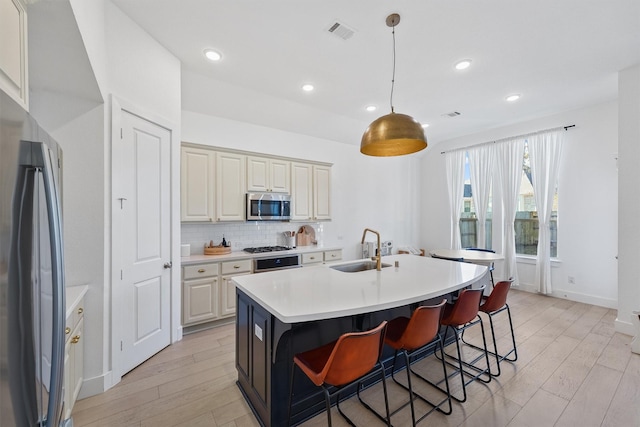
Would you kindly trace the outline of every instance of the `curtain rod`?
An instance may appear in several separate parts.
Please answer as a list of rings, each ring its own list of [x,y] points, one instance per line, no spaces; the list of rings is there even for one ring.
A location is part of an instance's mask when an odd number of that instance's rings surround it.
[[[449,152],[461,150],[465,150],[469,148],[478,146],[491,144],[508,140],[527,137],[536,134],[549,132],[558,130],[563,129],[566,131],[571,128],[573,128],[577,125],[573,124],[571,125],[563,126],[532,132],[526,134],[518,135],[510,137],[502,138],[497,140],[485,142],[483,143],[475,144],[446,151],[441,151],[440,155],[441,154],[446,154],[444,153]]]

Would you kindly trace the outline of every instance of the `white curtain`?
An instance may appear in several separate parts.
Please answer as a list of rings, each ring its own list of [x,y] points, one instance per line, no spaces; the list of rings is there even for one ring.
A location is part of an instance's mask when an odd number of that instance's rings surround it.
[[[446,168],[448,191],[450,208],[451,230],[451,249],[461,249],[461,244],[459,223],[462,210],[462,206],[464,193],[464,180],[465,150],[456,150],[445,153],[446,163]]]
[[[555,131],[531,135],[527,138],[528,142],[532,179],[532,183],[538,216],[539,226],[539,231],[535,277],[535,283],[540,293],[547,294],[552,293],[551,274],[550,249],[551,243],[550,222],[554,196],[558,179],[560,159],[564,136],[564,131]]]
[[[467,152],[469,161],[470,171],[470,179],[473,199],[475,207],[477,220],[476,246],[480,248],[486,248],[486,219],[491,187],[493,154],[495,144],[489,144],[469,148]]]
[[[524,143],[524,139],[518,138],[519,139],[506,140],[495,144],[497,168],[502,188],[503,208],[504,241],[505,277],[510,277],[514,279],[514,283],[519,284],[517,271],[516,258],[515,235],[514,226],[523,169]]]

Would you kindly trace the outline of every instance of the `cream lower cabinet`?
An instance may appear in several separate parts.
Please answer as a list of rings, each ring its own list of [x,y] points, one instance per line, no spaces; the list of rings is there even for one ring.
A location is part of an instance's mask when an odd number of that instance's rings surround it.
[[[83,335],[84,319],[84,297],[75,306],[71,308],[71,314],[66,318],[65,339],[64,384],[64,410],[63,419],[70,419],[74,404],[78,397],[83,381],[84,354],[83,347],[84,339]]]
[[[222,279],[220,316],[229,316],[235,314],[236,310],[236,296],[235,287],[231,279],[231,277],[251,274],[252,266],[252,259],[244,259],[246,260],[231,261],[222,263]]]
[[[182,316],[183,326],[188,326],[213,320],[217,318],[219,313],[219,263],[208,263],[206,264],[191,265],[183,267],[183,280],[182,287],[183,307]]]
[[[342,249],[335,249],[337,250],[332,250],[313,252],[303,253],[301,258],[301,262],[303,266],[307,266],[314,265],[336,261],[342,260]]]
[[[235,287],[231,281],[232,277],[252,273],[252,259],[241,259],[241,260],[199,264],[183,266],[183,302],[182,323],[185,327],[214,321],[230,317],[235,314]]]
[[[323,255],[323,259],[325,263],[327,263],[341,260],[342,258],[342,249],[338,249],[334,250],[324,251]]]

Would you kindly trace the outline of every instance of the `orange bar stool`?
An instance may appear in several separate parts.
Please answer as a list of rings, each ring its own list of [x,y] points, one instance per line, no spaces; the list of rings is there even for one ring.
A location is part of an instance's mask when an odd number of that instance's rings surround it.
[[[459,374],[461,379],[463,397],[459,398],[451,394],[451,397],[460,402],[464,402],[467,398],[466,385],[478,379],[483,382],[487,383],[491,381],[489,355],[486,343],[485,333],[483,323],[481,318],[478,314],[481,300],[485,286],[478,289],[465,289],[460,292],[454,304],[446,304],[441,324],[446,327],[447,332],[449,328],[453,331],[457,352],[457,357],[452,356],[445,353],[445,355],[457,361],[457,366],[446,362],[459,370],[450,376]],[[460,336],[469,328],[480,323],[483,343],[482,354],[468,362],[463,360],[460,344]],[[486,368],[480,368],[475,364],[484,357],[486,364]],[[463,365],[473,370],[473,372],[464,369]],[[465,381],[464,375],[470,376],[469,380]]]
[[[506,360],[514,363],[517,359],[517,349],[511,314],[509,306],[507,303],[507,297],[513,281],[512,279],[496,283],[490,295],[482,297],[482,303],[478,310],[488,315],[492,337],[494,351],[489,353],[495,357],[497,369],[495,373],[491,372],[492,376],[499,376],[501,372],[500,367],[500,362]],[[498,352],[497,343],[493,320],[493,316],[503,311],[507,311],[511,335],[512,347],[507,353],[501,355]],[[464,340],[464,333],[461,338],[464,343],[476,349],[483,350],[478,346],[471,344]]]
[[[392,377],[395,382],[409,392],[409,401],[393,411],[392,415],[409,404],[411,408],[412,422],[414,426],[432,412],[436,410],[448,415],[452,413],[452,406],[443,349],[443,343],[439,332],[441,319],[446,301],[444,300],[439,304],[432,306],[419,306],[413,312],[411,318],[403,317],[395,318],[389,322],[385,339],[385,343],[395,350],[392,368]],[[433,403],[413,390],[411,378],[413,374],[427,383],[439,389],[437,385],[411,369],[411,360],[416,361],[418,356],[424,355],[427,351],[432,349],[436,350],[440,349],[442,365],[446,387],[446,397],[438,403]],[[395,369],[398,353],[403,353],[407,375],[407,387],[395,378]],[[416,420],[414,404],[414,396],[430,405],[433,408]],[[447,401],[449,406],[446,411],[439,408]]]
[[[332,426],[330,410],[332,397],[337,396],[336,405],[339,412],[351,426],[355,425],[343,412],[340,408],[340,392],[357,382],[357,389],[358,399],[362,381],[372,377],[376,374],[380,374],[382,381],[386,413],[386,419],[380,415],[372,408],[360,399],[361,403],[389,426],[391,427],[384,366],[380,360],[384,343],[384,338],[387,322],[383,321],[379,326],[368,331],[347,333],[340,336],[338,340],[317,348],[294,355],[290,385],[288,417],[288,425],[290,425],[293,393],[294,377],[296,366],[317,386],[322,388],[319,392],[324,393],[328,422],[328,426]],[[300,403],[318,395],[314,394],[304,399]]]

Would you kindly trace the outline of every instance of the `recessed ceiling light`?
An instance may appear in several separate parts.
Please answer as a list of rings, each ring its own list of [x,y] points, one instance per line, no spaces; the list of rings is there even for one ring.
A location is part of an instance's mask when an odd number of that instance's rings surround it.
[[[429,125],[428,123],[425,123],[421,124],[422,127],[426,129],[427,127],[428,129]]]
[[[514,102],[520,99],[521,97],[521,95],[519,94],[513,94],[506,97],[505,100],[509,102]]]
[[[366,111],[370,112],[374,112],[373,111],[377,110],[377,107],[374,105],[370,105],[366,107]]]
[[[472,61],[469,59],[465,59],[456,63],[454,67],[455,67],[456,70],[463,70],[468,68],[469,67],[470,67]]]
[[[212,49],[206,49],[204,52],[205,57],[211,61],[219,61],[222,57],[222,55],[218,52]]]
[[[302,86],[302,90],[308,92],[312,91],[314,90],[314,86],[310,84],[305,84]]]

